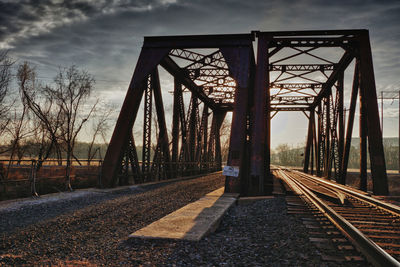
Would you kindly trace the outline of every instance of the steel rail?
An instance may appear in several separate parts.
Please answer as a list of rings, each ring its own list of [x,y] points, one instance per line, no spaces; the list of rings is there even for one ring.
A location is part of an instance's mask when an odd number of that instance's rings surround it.
[[[397,216],[400,216],[400,207],[397,206],[389,203],[384,202],[366,195],[359,193],[347,188],[342,185],[339,185],[332,182],[321,179],[295,170],[291,171],[294,172],[308,179],[310,179],[321,184],[327,185],[334,188],[342,191],[364,202],[366,202],[382,209]]]
[[[294,178],[293,176],[286,173],[279,168],[279,172],[289,186],[295,185],[294,190],[295,192],[301,191],[301,195],[306,198],[326,216],[351,242],[374,266],[380,266],[384,267],[393,266],[400,266],[400,263],[389,254],[370,239],[348,221],[340,215],[320,199],[314,193],[301,183]]]

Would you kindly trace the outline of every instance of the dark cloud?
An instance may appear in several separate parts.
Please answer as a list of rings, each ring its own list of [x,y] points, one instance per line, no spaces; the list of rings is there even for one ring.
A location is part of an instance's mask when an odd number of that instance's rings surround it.
[[[2,27],[2,31],[0,37],[0,45],[4,48],[16,46],[21,39],[28,38],[32,36],[40,35],[64,26],[89,20],[103,15],[112,14],[116,15],[123,10],[132,10],[141,11],[153,8],[158,6],[163,5],[164,1],[151,0],[143,1],[109,1],[71,0],[67,1],[51,0],[24,0],[12,2],[8,1],[0,1],[0,20]]]
[[[76,64],[87,69],[103,80],[123,80],[129,82],[144,36],[157,35],[227,33],[249,32],[253,30],[277,31],[282,30],[361,28],[370,28],[377,82],[384,85],[395,84],[400,70],[400,15],[400,5],[398,1],[375,1],[347,0],[329,1],[307,0],[294,1],[225,0],[221,1],[209,0],[188,0],[184,1],[162,0],[136,0],[92,1],[86,0],[64,1],[52,0],[0,1],[0,47],[7,48],[18,59],[29,60],[50,71],[61,65]],[[111,87],[103,84],[102,89]]]
[[[74,64],[87,70],[95,76],[98,95],[120,107],[136,63],[143,40],[143,36],[167,35],[235,33],[248,33],[253,30],[267,31],[364,28],[370,31],[377,85],[379,90],[400,90],[400,69],[400,2],[396,0],[300,0],[296,1],[284,0],[141,0],[0,0],[0,48],[8,49],[11,56],[19,62],[27,60],[35,64],[41,77],[45,78],[44,82],[51,82],[59,66],[67,66]],[[294,136],[283,126],[275,129],[284,129],[293,142],[303,142],[303,137],[299,135]],[[302,122],[301,118],[295,116],[286,119],[291,127]],[[172,88],[172,81],[167,80],[165,88]],[[159,74],[164,77],[162,70]]]

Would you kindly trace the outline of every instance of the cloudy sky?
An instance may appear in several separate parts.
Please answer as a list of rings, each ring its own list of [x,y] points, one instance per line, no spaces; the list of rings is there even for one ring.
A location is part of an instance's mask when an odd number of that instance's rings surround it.
[[[0,0],[0,49],[6,49],[17,62],[29,61],[36,65],[42,79],[51,79],[59,67],[74,64],[91,72],[96,78],[96,89],[99,95],[119,105],[122,101],[134,68],[142,44],[143,36],[163,35],[235,33],[247,33],[253,30],[272,31],[291,30],[338,29],[362,28],[370,30],[377,85],[378,90],[400,90],[400,1],[345,0],[329,1],[305,0],[296,1],[282,0],[263,1],[251,0],[115,0],[70,0]],[[305,126],[293,115],[285,114],[276,118],[273,141],[299,143],[304,141],[304,135],[292,137],[293,129],[305,132]],[[397,136],[397,102],[386,101],[384,136]]]

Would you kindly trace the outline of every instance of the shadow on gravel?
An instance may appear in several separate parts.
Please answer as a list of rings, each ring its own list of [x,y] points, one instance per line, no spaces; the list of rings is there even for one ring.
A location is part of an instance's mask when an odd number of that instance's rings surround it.
[[[132,238],[127,240],[122,241],[117,248],[117,249],[125,252],[135,256],[127,259],[126,258],[124,262],[120,262],[120,264],[127,265],[139,266],[143,265],[160,266],[165,266],[165,262],[168,262],[168,259],[175,250],[178,245],[184,242],[180,241],[163,239],[150,239]]]
[[[333,266],[321,260],[321,254],[309,240],[308,232],[301,220],[286,213],[286,204],[284,198],[276,198],[256,202],[246,205],[232,206],[224,216],[220,225],[215,232],[198,241],[154,240],[149,239],[145,240],[137,238],[124,241],[117,248],[130,255],[125,264],[149,266]],[[342,265],[355,267],[363,265],[349,262]]]
[[[138,185],[120,190],[108,192],[96,191],[87,191],[87,193],[77,197],[72,195],[74,192],[71,193],[65,192],[59,194],[66,194],[61,199],[46,199],[45,197],[32,200],[12,208],[3,210],[0,210],[0,233],[8,233],[27,226],[46,220],[52,219],[59,216],[77,211],[86,208],[90,206],[117,199],[122,197],[135,195],[143,193],[175,183],[180,181],[172,181],[158,184]],[[68,194],[72,194],[70,198],[64,197]]]

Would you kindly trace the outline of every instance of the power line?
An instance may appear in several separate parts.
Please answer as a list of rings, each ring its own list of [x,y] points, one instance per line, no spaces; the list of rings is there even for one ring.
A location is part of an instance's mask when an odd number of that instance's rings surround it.
[[[399,99],[399,120],[400,118],[400,90],[396,90],[398,91],[381,91],[380,97],[377,98],[380,99],[381,99],[381,125],[382,137],[383,135],[383,101],[384,99],[393,100]],[[390,96],[385,97],[385,94],[393,94],[389,97]],[[400,127],[400,120],[399,122],[399,129]],[[393,95],[394,94],[396,95]]]
[[[131,81],[129,80],[124,80],[126,81],[120,80],[113,80],[105,79],[100,76],[96,76],[100,78],[98,78],[94,75],[95,82],[114,83],[128,83]],[[34,68],[44,70],[48,70],[52,69],[54,72],[54,70],[56,67],[57,66],[47,65],[51,67],[46,67],[42,66],[45,64],[41,63],[39,64],[41,65],[35,65]],[[37,78],[45,80],[49,80],[53,81],[54,79],[54,77],[41,76],[36,76]],[[15,65],[11,65],[10,67],[15,70],[18,70],[19,66]],[[13,77],[15,77],[18,75],[12,74]]]
[[[94,77],[96,84],[97,82],[112,83],[129,83],[129,81],[117,80],[98,79],[95,77]],[[54,80],[54,77],[39,76],[35,76],[39,79],[48,80]],[[12,75],[13,77],[17,77],[17,75],[13,74]]]
[[[399,101],[398,106],[399,104],[399,125],[398,132],[399,130],[398,143],[398,154],[399,170],[400,173],[400,89],[396,91],[381,91],[381,96],[377,98],[380,99],[381,99],[381,119],[382,135],[383,138],[383,100],[385,99],[389,99],[393,100],[398,99]],[[390,97],[386,97],[383,95],[391,93],[393,95]]]

